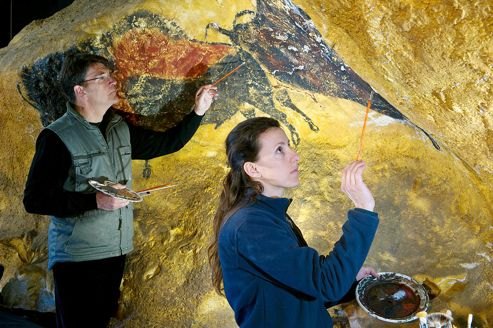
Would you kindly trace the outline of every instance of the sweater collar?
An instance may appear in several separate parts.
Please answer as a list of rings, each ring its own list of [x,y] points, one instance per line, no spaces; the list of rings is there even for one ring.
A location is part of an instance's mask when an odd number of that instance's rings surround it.
[[[280,216],[284,216],[286,213],[288,208],[292,201],[292,199],[286,198],[274,198],[265,196],[261,194],[260,194],[256,196],[256,201],[271,208],[276,214]]]
[[[70,102],[66,103],[67,112],[68,114],[73,116],[74,117],[84,126],[88,129],[99,129],[97,125],[94,125],[88,122],[74,107]],[[116,123],[122,119],[119,115],[115,115],[111,109],[110,109],[106,112],[104,120],[109,115],[109,120],[108,126]]]

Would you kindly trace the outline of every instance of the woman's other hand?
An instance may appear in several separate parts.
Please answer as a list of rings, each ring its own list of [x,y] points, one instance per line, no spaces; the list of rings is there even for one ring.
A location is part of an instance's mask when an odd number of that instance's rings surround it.
[[[359,271],[356,277],[356,280],[359,281],[364,278],[371,275],[372,276],[378,278],[379,274],[378,273],[374,268],[370,267],[362,267]]]

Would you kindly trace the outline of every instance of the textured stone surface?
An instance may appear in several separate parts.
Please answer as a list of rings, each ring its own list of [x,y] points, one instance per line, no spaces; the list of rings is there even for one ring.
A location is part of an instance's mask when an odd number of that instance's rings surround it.
[[[493,93],[491,88],[493,48],[492,1],[428,1],[338,0],[332,1],[300,0],[296,2],[312,19],[315,27],[343,61],[412,122],[430,133],[443,148],[438,152],[423,134],[413,126],[374,112],[370,113],[363,157],[369,165],[366,177],[376,197],[381,225],[367,262],[382,271],[398,271],[422,281],[427,278],[439,286],[442,292],[432,303],[432,311],[452,310],[459,326],[464,326],[468,312],[475,315],[475,327],[487,327],[493,325],[493,206],[493,165],[491,158],[493,143]],[[136,250],[130,257],[123,285],[120,314],[115,326],[138,327],[235,327],[233,316],[225,300],[212,292],[206,252],[210,238],[212,218],[221,180],[226,170],[223,146],[225,134],[248,114],[266,115],[263,109],[239,100],[220,125],[204,124],[190,143],[178,153],[151,161],[153,175],[148,180],[141,178],[144,162],[134,162],[135,188],[140,189],[167,182],[177,183],[179,187],[150,195],[136,209]],[[232,39],[210,28],[205,40],[205,27],[212,21],[230,31],[237,12],[256,9],[255,1],[122,1],[80,0],[52,17],[29,25],[5,48],[0,49],[0,192],[0,261],[6,269],[0,285],[11,305],[49,310],[47,296],[52,290],[50,273],[46,272],[46,238],[47,218],[25,214],[21,201],[25,179],[41,125],[38,113],[21,99],[16,89],[21,67],[89,40],[97,40],[124,18],[138,11],[145,10],[179,26],[194,43],[220,43],[233,47]],[[295,198],[289,212],[302,229],[310,245],[325,253],[338,238],[349,202],[339,190],[339,171],[356,155],[364,113],[362,104],[301,88],[277,78],[255,55],[273,91],[286,93],[294,105],[311,119],[318,130],[313,129],[304,116],[284,106],[281,98],[272,97],[276,112],[283,113],[300,138],[298,148],[301,158],[301,186],[288,194]],[[382,327],[354,305],[345,308],[352,322],[363,327]],[[247,23],[254,15],[246,15],[237,20]]]

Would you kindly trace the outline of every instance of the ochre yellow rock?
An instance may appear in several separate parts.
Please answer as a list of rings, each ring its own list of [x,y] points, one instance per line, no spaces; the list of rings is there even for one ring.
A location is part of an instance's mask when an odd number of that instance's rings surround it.
[[[381,0],[297,0],[296,4],[308,14],[325,40],[351,68],[414,123],[433,135],[443,149],[438,152],[423,134],[413,127],[374,112],[370,114],[365,136],[363,159],[368,163],[366,179],[375,196],[381,224],[367,262],[381,271],[394,271],[417,277],[427,277],[443,290],[433,304],[434,311],[450,309],[456,319],[464,323],[468,313],[474,313],[477,327],[493,326],[493,161],[493,94],[492,87],[493,30],[491,1],[458,0],[453,2],[409,0],[404,2]],[[178,186],[149,196],[136,206],[135,250],[129,258],[123,285],[119,318],[113,323],[127,327],[235,327],[233,316],[225,299],[213,293],[207,261],[207,247],[211,239],[212,220],[222,179],[227,171],[223,145],[226,134],[244,118],[240,111],[254,110],[257,115],[267,115],[260,109],[243,102],[236,113],[217,128],[212,124],[204,124],[186,147],[175,154],[151,161],[153,175],[147,180],[142,178],[143,162],[134,163],[135,190],[170,182]],[[255,1],[233,1],[79,0],[49,19],[33,22],[14,38],[8,47],[0,49],[0,240],[0,263],[7,267],[0,286],[4,288],[21,272],[37,286],[39,279],[45,279],[50,289],[49,275],[28,267],[46,268],[46,233],[48,218],[26,214],[22,205],[22,194],[36,139],[41,127],[38,113],[21,99],[16,89],[20,68],[57,51],[63,51],[90,38],[96,39],[125,17],[140,10],[146,10],[176,24],[195,42],[220,42],[234,47],[225,35],[210,30],[206,40],[204,27],[213,22],[230,30],[237,12],[256,9]],[[350,202],[339,190],[341,169],[356,156],[365,108],[354,102],[307,91],[279,81],[272,73],[267,72],[268,81],[278,90],[286,91],[293,103],[312,119],[320,131],[313,131],[301,116],[275,102],[276,107],[296,129],[302,140],[297,147],[300,156],[301,186],[288,194],[295,199],[289,211],[304,233],[309,244],[326,254],[338,238]],[[376,323],[360,310],[348,309],[353,321],[366,328]],[[38,297],[35,292],[25,297]]]

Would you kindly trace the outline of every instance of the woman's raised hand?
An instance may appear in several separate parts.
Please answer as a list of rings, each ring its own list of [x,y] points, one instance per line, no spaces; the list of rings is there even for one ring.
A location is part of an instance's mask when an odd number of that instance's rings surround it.
[[[366,210],[373,211],[374,210],[375,202],[371,192],[366,185],[363,180],[363,172],[367,165],[362,161],[355,161],[346,166],[342,174],[341,190],[352,200],[356,208],[361,208]]]

